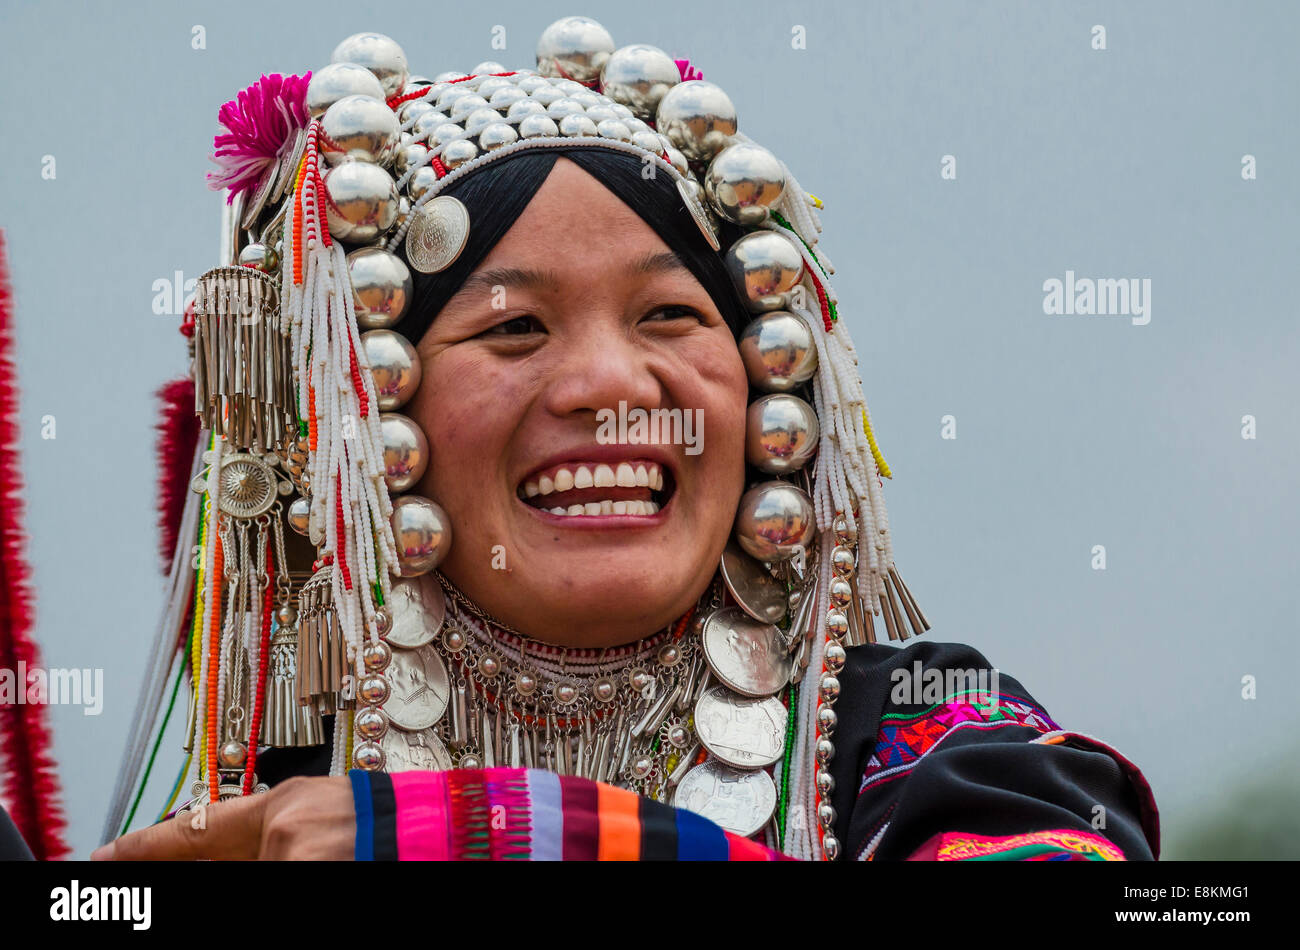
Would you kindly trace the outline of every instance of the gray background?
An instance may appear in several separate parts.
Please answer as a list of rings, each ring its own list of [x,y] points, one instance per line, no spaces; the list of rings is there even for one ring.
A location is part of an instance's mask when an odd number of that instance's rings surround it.
[[[834,282],[859,350],[878,437],[896,476],[886,487],[900,568],[943,639],[970,642],[1026,685],[1062,725],[1108,739],[1146,771],[1163,813],[1167,856],[1300,855],[1300,833],[1288,802],[1297,783],[1295,473],[1300,462],[1295,375],[1300,349],[1295,312],[1298,7],[1292,3],[682,3],[573,5],[499,0],[453,7],[416,3],[4,3],[0,11],[0,209],[16,296],[23,457],[40,641],[47,666],[104,668],[106,705],[97,719],[65,706],[50,709],[74,852],[85,856],[99,832],[161,600],[154,513],[153,390],[186,367],[178,316],[152,313],[153,282],[179,269],[192,278],[217,263],[219,200],[203,182],[219,105],[265,72],[303,72],[325,64],[336,41],[357,30],[386,31],[404,45],[414,73],[468,70],[484,58],[530,66],[539,31],[558,16],[582,12],[599,18],[619,43],[648,42],[690,59],[735,100],[744,132],[774,149],[826,205],[823,247],[840,269]],[[1070,269],[1080,276],[1151,278],[1153,319],[1043,315],[1043,281]],[[178,738],[167,737],[145,806],[161,803],[180,762]],[[1090,49],[1091,25],[1106,26],[1109,50]],[[1259,180],[1241,180],[1241,156],[1256,155]],[[488,48],[493,24],[507,27],[507,51]],[[939,178],[942,155],[957,156],[957,181]],[[1108,570],[1090,569],[1092,545],[1106,545]],[[1240,438],[1242,415],[1258,418],[1258,440]],[[206,50],[190,49],[191,25],[206,26]],[[792,25],[806,26],[808,49],[791,50]],[[956,416],[958,439],[939,438],[943,415]],[[40,178],[44,154],[57,157],[57,180]],[[1258,699],[1242,700],[1241,678],[1257,677]],[[44,415],[57,417],[57,439],[39,437]]]

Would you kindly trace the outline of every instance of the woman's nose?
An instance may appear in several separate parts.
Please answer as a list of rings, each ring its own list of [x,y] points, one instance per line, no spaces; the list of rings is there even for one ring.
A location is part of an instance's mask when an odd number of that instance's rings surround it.
[[[620,401],[631,407],[657,408],[663,400],[663,384],[652,368],[651,355],[623,330],[599,332],[594,321],[585,333],[561,342],[562,353],[554,365],[554,375],[548,386],[547,404],[550,411],[560,417],[584,412],[617,411]]]

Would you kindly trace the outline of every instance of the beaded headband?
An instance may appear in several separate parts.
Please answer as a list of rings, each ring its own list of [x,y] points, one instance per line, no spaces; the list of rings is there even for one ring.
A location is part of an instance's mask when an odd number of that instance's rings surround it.
[[[817,248],[822,203],[803,189],[783,162],[739,131],[736,109],[723,89],[655,46],[618,46],[593,19],[569,16],[549,26],[538,40],[536,70],[487,63],[427,79],[409,74],[403,49],[380,33],[355,34],[338,45],[328,66],[305,76],[266,76],[223,107],[209,187],[229,191],[222,229],[226,261],[199,279],[191,328],[195,405],[205,433],[196,455],[194,493],[182,531],[198,525],[199,551],[193,565],[177,559],[173,578],[190,571],[196,591],[192,667],[199,701],[191,728],[203,766],[197,791],[212,800],[254,787],[254,762],[264,723],[274,746],[321,742],[319,714],[355,708],[345,728],[335,728],[333,768],[384,769],[394,602],[420,600],[442,620],[422,579],[441,563],[451,544],[450,520],[435,501],[411,493],[427,468],[430,446],[416,422],[399,411],[419,387],[421,369],[412,343],[394,331],[413,298],[412,271],[440,274],[460,256],[474,222],[447,187],[479,169],[525,150],[580,146],[620,151],[641,159],[646,175],[667,175],[710,246],[721,253],[740,300],[754,317],[737,342],[751,386],[759,393],[747,410],[746,461],[761,476],[745,491],[719,572],[747,635],[770,640],[782,682],[797,682],[810,665],[821,677],[816,689],[801,690],[795,716],[794,798],[815,803],[822,790],[844,646],[875,641],[874,616],[881,615],[891,640],[929,627],[897,572],[879,477],[890,475],[873,437],[852,343],[838,315],[829,259]],[[222,609],[262,618],[244,637],[252,667],[280,663],[297,633],[297,666],[280,708],[259,689],[250,722],[231,727]],[[318,560],[296,596],[279,527],[282,518],[312,543]],[[718,240],[719,218],[745,229],[725,250]],[[820,826],[828,857],[830,816],[818,812],[807,833]],[[272,576],[279,630],[271,638]]]

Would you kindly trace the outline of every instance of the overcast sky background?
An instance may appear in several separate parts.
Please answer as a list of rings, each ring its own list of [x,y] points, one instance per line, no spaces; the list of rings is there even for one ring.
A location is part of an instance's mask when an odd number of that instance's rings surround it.
[[[1257,801],[1295,799],[1298,503],[1297,184],[1300,10],[1295,3],[888,2],[562,3],[491,0],[455,10],[417,2],[278,4],[4,2],[0,9],[0,211],[16,298],[23,459],[39,639],[47,666],[104,669],[103,715],[50,708],[73,848],[82,857],[97,843],[165,588],[156,554],[153,390],[186,370],[178,316],[153,314],[154,282],[179,270],[189,279],[217,264],[220,198],[204,186],[218,106],[265,72],[303,72],[325,65],[336,42],[357,30],[385,31],[404,45],[413,73],[467,70],[486,58],[531,67],[539,31],[563,14],[595,15],[620,43],[651,43],[690,60],[734,99],[743,131],[781,156],[806,188],[825,200],[823,247],[835,264],[841,318],[855,336],[879,442],[896,477],[885,485],[900,570],[943,640],[967,641],[1024,683],[1062,726],[1107,739],[1143,768],[1157,795],[1170,857],[1211,853],[1205,837],[1266,839],[1265,852],[1300,857],[1298,818]],[[1135,327],[1126,316],[1046,316],[1043,283],[1070,270],[1080,277],[1151,279],[1150,324]],[[145,807],[163,802],[183,755],[167,736]],[[507,50],[490,49],[493,25],[506,27]],[[1255,155],[1258,179],[1242,180],[1242,156]],[[940,178],[942,156],[956,156],[957,179]],[[1091,49],[1093,25],[1105,25],[1107,50]],[[1093,545],[1106,546],[1106,570],[1091,569]],[[190,48],[193,25],[206,27],[206,50]],[[793,26],[806,28],[807,50],[791,49]],[[1242,416],[1256,417],[1257,439],[1242,439]],[[941,439],[942,417],[952,414],[958,438]],[[44,416],[56,417],[56,439],[40,438]],[[57,178],[41,178],[44,155],[55,156]],[[1241,698],[1246,675],[1257,678],[1257,699]]]

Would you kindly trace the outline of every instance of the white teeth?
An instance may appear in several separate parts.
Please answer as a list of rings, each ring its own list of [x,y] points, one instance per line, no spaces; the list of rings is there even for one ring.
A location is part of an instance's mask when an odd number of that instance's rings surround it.
[[[567,513],[565,508],[559,507],[555,507],[550,509],[550,513],[557,515],[564,515]]]
[[[613,501],[607,499],[583,504],[573,504],[567,508],[555,507],[548,509],[551,514],[565,516],[635,515],[640,516],[650,516],[656,514],[661,510],[661,506],[652,501],[630,500]]]
[[[555,489],[554,483],[550,477],[546,476],[542,476],[538,482],[538,487],[540,495],[546,495],[552,493]]]
[[[594,482],[591,470],[584,466],[580,466],[575,473],[573,483],[575,488],[579,489],[592,487]]]
[[[619,463],[616,475],[618,487],[635,487],[636,483],[636,478],[634,470],[629,463]]]
[[[649,501],[645,503],[647,509],[646,513],[652,515],[657,513],[660,509],[659,505],[652,501]]]
[[[575,480],[572,472],[567,469],[561,469],[555,473],[554,481],[555,491],[567,491],[573,488]]]
[[[601,512],[601,502],[587,502],[584,507],[584,514],[591,516],[599,515]]]
[[[649,483],[649,477],[646,469],[643,465],[637,467],[635,471],[635,482],[637,487],[648,487]]]
[[[525,495],[530,498],[539,495],[539,488],[538,483],[529,481],[525,485]]]
[[[628,503],[625,501],[616,501],[612,503],[612,514],[623,515],[628,513],[627,511]]]
[[[580,515],[585,514],[585,506],[581,504],[575,504],[568,507],[567,514],[570,516]]]
[[[616,483],[614,472],[610,465],[601,464],[596,467],[594,474],[594,485],[597,487],[614,487]]]
[[[613,514],[613,502],[609,500],[604,500],[599,503],[600,512],[599,513],[603,515],[608,515]]]
[[[649,471],[650,487],[654,490],[661,490],[663,486],[663,481],[661,469],[657,466],[652,466]]]

